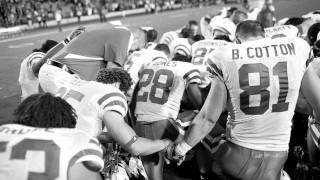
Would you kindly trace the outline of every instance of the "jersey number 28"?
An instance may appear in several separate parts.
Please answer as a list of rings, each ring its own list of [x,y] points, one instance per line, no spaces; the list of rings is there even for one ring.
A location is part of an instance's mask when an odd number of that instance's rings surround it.
[[[168,100],[170,88],[173,84],[174,75],[172,71],[165,69],[161,69],[155,72],[151,69],[144,69],[141,73],[140,80],[142,77],[146,77],[145,79],[147,80],[143,81],[140,81],[138,85],[139,87],[139,93],[141,90],[141,88],[146,87],[152,82],[152,85],[150,91],[143,92],[142,95],[138,95],[137,97],[137,101],[147,102],[149,96],[149,100],[153,103],[160,104],[165,104]],[[161,77],[166,77],[166,81],[161,83],[160,78]],[[161,90],[162,94],[160,96],[159,93]]]

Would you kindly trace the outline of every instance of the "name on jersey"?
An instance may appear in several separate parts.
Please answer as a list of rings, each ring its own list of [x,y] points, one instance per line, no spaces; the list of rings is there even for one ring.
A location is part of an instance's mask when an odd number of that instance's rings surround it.
[[[270,33],[268,34],[280,32],[284,31],[289,30],[292,28],[289,26],[276,26],[278,27],[267,28],[265,29],[265,33]]]
[[[5,134],[25,134],[37,131],[51,132],[53,132],[48,129],[42,128],[18,128],[18,129],[10,127],[4,126],[0,126],[0,133]]]
[[[259,47],[247,47],[245,51],[241,51],[238,49],[232,49],[232,59],[235,60],[241,59],[245,58],[242,56],[244,56],[250,59],[253,58],[264,58],[281,56],[286,55],[294,55],[296,54],[295,47],[293,43],[289,43],[291,44],[276,44],[267,46]],[[245,54],[243,54],[239,53],[241,52]]]

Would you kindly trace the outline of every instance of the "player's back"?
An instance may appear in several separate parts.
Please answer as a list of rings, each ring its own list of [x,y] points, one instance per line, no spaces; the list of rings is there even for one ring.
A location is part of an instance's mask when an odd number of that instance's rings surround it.
[[[188,38],[177,38],[173,40],[169,45],[170,52],[173,57],[176,53],[187,56],[191,56],[191,44],[189,42]]]
[[[164,33],[160,39],[159,42],[159,44],[164,44],[169,45],[174,39],[179,38],[179,36],[177,32],[175,31],[171,31]]]
[[[291,120],[293,115],[299,92],[300,84],[306,68],[306,62],[309,57],[310,48],[306,42],[299,38],[280,38],[272,40],[267,38],[255,41],[251,41],[241,44],[232,44],[216,49],[213,53],[209,55],[208,66],[209,71],[223,81],[226,85],[229,95],[229,119],[227,125],[227,135],[230,141],[245,147],[258,150],[275,151],[287,151],[289,142],[291,127]]]
[[[150,122],[155,121],[166,119],[176,119],[180,108],[180,102],[187,85],[190,83],[200,83],[200,75],[198,70],[190,63],[174,61],[168,62],[152,62],[144,65],[139,73],[140,80],[138,85],[137,102],[135,113],[137,116],[137,120],[140,121]]]
[[[80,129],[88,133],[93,136],[97,136],[101,132],[102,128],[102,124],[103,115],[105,111],[114,111],[119,113],[123,116],[125,116],[127,111],[127,104],[125,95],[117,88],[114,86],[93,81],[85,81],[78,79],[60,88],[57,94],[59,96],[66,100],[75,110],[78,117],[77,121],[76,128]]]
[[[81,131],[76,129],[58,128],[47,129],[41,128],[36,128],[15,124],[7,124],[0,127],[0,180],[19,180],[40,179],[63,180],[68,180],[68,171],[74,164],[86,161],[91,161],[99,167],[103,168],[102,150],[99,146],[98,140]]]
[[[143,49],[139,51],[136,51],[130,55],[127,62],[125,63],[124,68],[130,75],[132,79],[134,84],[139,81],[138,73],[143,64],[148,63],[152,61],[161,60],[161,61],[164,60],[168,61],[168,59],[164,53],[160,51],[152,49]]]
[[[201,79],[202,83],[201,83],[200,87],[205,87],[210,84],[210,80],[208,77],[207,67],[206,66],[207,64],[205,56],[209,54],[217,48],[228,44],[228,42],[222,40],[218,40],[206,39],[194,43],[193,45],[192,43],[192,58],[191,63],[195,65],[199,70],[201,74]]]
[[[299,31],[298,28],[292,25],[279,25],[281,26],[277,26],[266,28],[265,29],[265,33],[266,37],[274,38],[281,37],[297,37],[299,35]]]

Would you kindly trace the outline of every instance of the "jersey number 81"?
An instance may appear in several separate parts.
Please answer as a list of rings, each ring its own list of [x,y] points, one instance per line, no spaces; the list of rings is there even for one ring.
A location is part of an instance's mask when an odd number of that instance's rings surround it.
[[[268,67],[261,63],[257,63],[253,64],[243,64],[239,70],[239,80],[240,88],[244,91],[240,95],[240,108],[245,114],[252,115],[260,115],[265,113],[269,109],[270,93],[267,89],[270,85],[269,71]],[[288,81],[287,66],[287,62],[279,62],[273,67],[272,71],[274,76],[278,76],[279,80],[280,89],[277,103],[272,105],[272,112],[280,112],[287,111],[289,104],[286,100],[288,92]],[[259,73],[260,81],[260,85],[252,86],[249,85],[249,73]],[[251,107],[249,106],[250,102],[250,95],[260,95],[261,99],[260,102],[260,106],[255,106]]]

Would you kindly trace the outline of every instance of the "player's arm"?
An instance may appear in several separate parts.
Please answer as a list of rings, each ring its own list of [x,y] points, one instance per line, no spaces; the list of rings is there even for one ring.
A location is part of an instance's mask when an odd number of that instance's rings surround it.
[[[227,91],[225,86],[224,83],[216,78],[213,78],[211,82],[211,86],[210,91],[206,100],[203,106],[198,114],[194,119],[184,138],[184,142],[188,144],[189,146],[193,147],[203,139],[212,129],[216,123],[224,109],[227,99]]]
[[[188,97],[192,103],[194,108],[198,109],[202,109],[201,108],[203,104],[202,99],[202,94],[200,90],[199,85],[201,83],[200,74],[199,70],[193,69],[190,70],[190,71],[185,74],[183,78],[186,82],[187,86],[186,87],[186,92]]]
[[[320,79],[316,72],[316,71],[315,67],[311,64],[307,69],[303,77],[301,85],[301,91],[305,97],[307,101],[311,106],[316,116],[316,119],[319,120],[320,116],[320,95],[319,91],[320,87]]]
[[[192,83],[188,85],[186,90],[188,97],[192,103],[194,108],[198,109],[197,110],[201,109],[202,105],[203,105],[202,98],[202,94],[199,87],[199,84],[195,83]]]
[[[80,26],[69,34],[65,39],[49,50],[43,58],[32,64],[32,70],[36,77],[37,76],[38,76],[39,71],[41,67],[47,60],[51,58],[67,45],[67,44],[81,34],[85,31],[85,28]]]
[[[138,137],[132,128],[127,124],[125,122],[121,114],[117,112],[113,111],[105,111],[104,115],[103,116],[104,122],[109,131],[111,135],[115,140],[118,143],[128,151],[134,155],[148,155],[162,150],[166,148],[171,142],[170,140],[153,140],[141,137]]]

